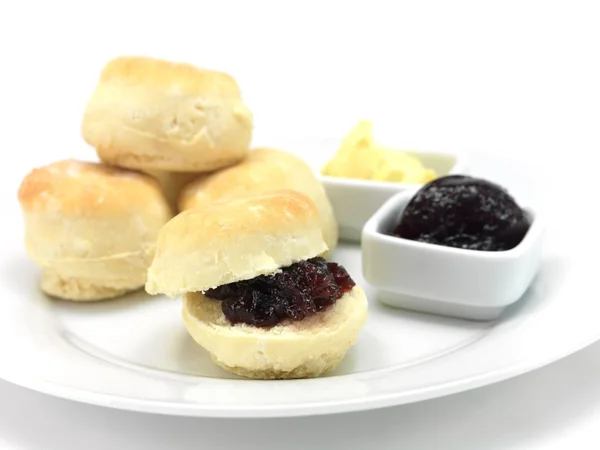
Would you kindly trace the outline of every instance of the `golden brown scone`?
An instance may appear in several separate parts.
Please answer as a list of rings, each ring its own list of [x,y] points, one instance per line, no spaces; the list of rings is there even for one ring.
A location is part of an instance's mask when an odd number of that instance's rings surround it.
[[[154,177],[158,182],[168,203],[175,215],[179,212],[178,201],[182,189],[189,183],[200,175],[199,173],[177,172],[156,171],[146,170],[144,172]]]
[[[286,302],[286,298],[273,299],[274,290],[264,290],[268,280],[278,286],[302,286],[295,296],[316,289],[332,289],[332,280],[344,279],[338,266],[335,273],[323,260],[313,259],[327,249],[322,235],[320,218],[314,202],[306,195],[292,190],[281,190],[213,202],[202,207],[186,210],[171,220],[160,232],[155,257],[149,270],[146,289],[150,294],[163,293],[172,297],[184,294],[183,318],[186,328],[196,342],[209,352],[214,362],[232,373],[255,379],[278,379],[315,377],[335,368],[355,343],[367,317],[367,301],[363,290],[358,286],[338,284],[339,289],[336,298],[330,297],[328,306],[316,306],[321,300],[305,297],[302,301],[307,305],[314,302],[313,309],[306,305],[301,316],[284,316],[282,311],[290,311],[291,305],[280,304],[277,314],[274,304],[262,309],[271,312],[267,323],[250,318],[254,313],[244,309],[251,305],[261,311],[261,302]],[[224,314],[223,301],[240,299],[226,297],[240,291],[230,285],[217,294],[209,289],[262,276],[258,282],[248,281],[243,285],[252,302],[227,307],[234,315],[235,324]]]
[[[96,151],[103,162],[133,169],[184,172],[206,172],[230,165],[242,159],[248,150],[252,135],[253,115],[242,101],[239,86],[229,74],[198,68],[191,65],[144,57],[119,57],[111,61],[104,67],[97,85],[86,107],[82,124],[82,136]]]
[[[156,238],[160,229],[171,217],[171,213],[157,183],[152,177],[138,172],[69,159],[56,162],[33,170],[22,181],[18,195],[24,217],[26,252],[42,269],[41,289],[50,295],[71,300],[96,300],[113,297],[142,287],[146,280],[146,272],[154,254]]]
[[[267,148],[259,148],[249,152],[248,156],[242,162],[214,173],[201,176],[186,185],[181,193],[179,203],[179,209],[184,210],[197,207],[201,208],[215,200],[232,198],[242,195],[265,192],[272,190],[287,189],[295,190],[303,193],[312,199],[319,211],[323,236],[330,252],[336,247],[338,240],[338,226],[330,202],[322,185],[309,165],[299,157],[288,152]]]
[[[213,361],[226,370],[244,377],[260,379],[284,379],[317,377],[337,367],[348,351],[356,342],[367,317],[368,306],[364,291],[356,285],[352,290],[339,299],[329,308],[318,314],[296,321],[281,323],[269,329],[259,328],[241,323],[232,326],[221,310],[221,302],[210,299],[199,293],[187,293],[184,298],[183,319],[188,331],[195,341],[209,352]]]
[[[278,269],[323,253],[327,248],[322,236],[319,214],[313,202],[306,195],[293,191],[276,191],[269,193],[214,202],[202,208],[183,211],[168,222],[159,233],[156,253],[148,272],[146,291],[151,294],[163,294],[175,298],[187,292],[203,291],[220,285],[253,278],[259,275],[272,273]]]

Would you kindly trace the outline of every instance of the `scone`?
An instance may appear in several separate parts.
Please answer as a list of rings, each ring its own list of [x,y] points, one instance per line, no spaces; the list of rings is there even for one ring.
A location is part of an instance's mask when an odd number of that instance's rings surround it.
[[[198,68],[188,64],[143,57],[119,57],[109,62],[102,70],[99,81],[85,109],[82,125],[82,137],[95,148],[102,162],[132,169],[183,172],[201,172],[210,171],[235,163],[244,157],[248,150],[252,135],[253,115],[243,102],[238,84],[230,75],[220,72]]]
[[[172,172],[148,170],[142,171],[152,176],[157,180],[166,199],[174,214],[179,213],[179,205],[178,207],[179,198],[183,188],[189,183],[201,175],[197,173],[181,172]]]
[[[201,176],[186,185],[180,196],[179,209],[184,210],[197,207],[202,207],[215,200],[232,198],[242,195],[263,193],[268,191],[286,189],[295,190],[305,194],[314,202],[318,209],[323,236],[330,252],[337,246],[338,238],[338,225],[330,202],[322,185],[309,165],[299,157],[291,153],[279,150],[267,148],[259,148],[251,151],[243,161],[233,166],[214,173]]]
[[[144,286],[147,270],[153,258],[159,229],[171,218],[171,213],[156,181],[150,176],[134,171],[72,160],[63,160],[31,171],[22,182],[17,195],[24,215],[26,252],[42,270],[41,289],[49,295],[70,300],[87,301],[115,297]]]
[[[195,341],[209,352],[214,362],[230,372],[249,378],[276,379],[317,377],[336,367],[356,342],[367,317],[367,300],[362,289],[356,285],[343,267],[319,257],[327,248],[322,236],[320,220],[316,206],[307,196],[295,191],[285,190],[215,202],[204,207],[184,211],[170,221],[160,232],[155,257],[149,270],[146,291],[151,294],[163,293],[173,298],[184,295],[183,317],[186,328]]]

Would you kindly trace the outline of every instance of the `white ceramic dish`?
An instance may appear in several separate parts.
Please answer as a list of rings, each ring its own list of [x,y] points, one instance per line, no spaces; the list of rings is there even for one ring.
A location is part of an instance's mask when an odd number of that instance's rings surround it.
[[[417,313],[386,307],[362,278],[360,251],[354,244],[338,248],[333,257],[344,265],[364,288],[370,301],[370,316],[358,342],[336,371],[320,379],[289,381],[254,381],[235,378],[212,364],[208,355],[191,340],[181,322],[180,302],[162,297],[151,298],[141,293],[103,303],[81,304],[49,300],[38,290],[39,272],[23,253],[22,224],[15,189],[35,157],[16,161],[0,182],[0,196],[4,209],[0,261],[0,377],[23,386],[60,397],[116,408],[166,414],[212,417],[284,417],[357,411],[424,400],[482,386],[524,373],[567,355],[599,339],[600,304],[593,296],[597,286],[595,269],[584,256],[589,249],[573,232],[571,216],[551,209],[541,270],[523,299],[510,307],[494,322],[475,322]],[[531,169],[504,159],[485,157],[471,157],[472,172],[504,184],[527,204],[535,204],[530,196]],[[300,143],[280,143],[278,147],[299,150],[311,148],[315,158],[329,148],[324,140]],[[547,195],[569,209],[567,190],[548,182]],[[50,154],[45,146],[44,153],[36,157],[45,160],[70,156],[66,153]],[[580,215],[582,226],[594,223],[586,209]],[[571,172],[566,172],[562,181],[567,183]]]
[[[421,187],[422,184],[395,183],[363,180],[347,179],[320,175],[320,177],[330,200],[340,228],[340,238],[349,242],[360,242],[362,228],[374,213],[391,197],[397,193]],[[426,167],[433,169],[440,176],[451,174],[466,174],[468,169],[468,159],[465,154],[449,153],[428,151],[406,152],[420,159]]]
[[[538,270],[542,252],[544,220],[539,213],[530,208],[524,208],[531,219],[531,226],[521,243],[513,249],[500,252],[484,252],[460,249],[418,242],[389,235],[390,231],[396,226],[403,211],[416,192],[408,191],[397,194],[388,200],[364,226],[362,240],[362,266],[365,280],[377,289],[377,297],[383,302],[391,306],[467,319],[482,320],[496,319],[506,307],[522,297]]]

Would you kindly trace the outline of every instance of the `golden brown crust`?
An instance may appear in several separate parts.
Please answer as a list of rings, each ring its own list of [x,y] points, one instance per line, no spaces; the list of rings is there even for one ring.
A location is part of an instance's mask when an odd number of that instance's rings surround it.
[[[129,213],[132,209],[160,205],[162,196],[158,182],[153,177],[139,172],[102,164],[66,159],[33,169],[22,181],[18,193],[18,200],[25,211],[53,211],[65,214],[94,214]]]
[[[203,93],[214,94],[225,97],[232,97],[236,99],[240,96],[240,90],[234,78],[228,74],[218,71],[202,69],[187,63],[172,62],[160,59],[138,56],[121,56],[109,61],[103,69],[100,78],[100,82],[116,82],[162,89],[166,86],[170,86],[176,83],[181,90],[195,94]]]
[[[303,160],[293,154],[269,148],[258,148],[250,151],[244,160],[235,165],[210,174],[199,177],[185,187],[180,196],[180,209],[184,210],[197,207],[202,207],[211,202],[246,195],[250,193],[256,194],[273,190],[290,189],[287,185],[296,184],[294,178],[298,178],[299,171],[303,182],[307,179],[306,172],[314,177],[313,172]]]
[[[201,291],[220,285],[240,280],[253,278],[261,274],[272,273],[280,268],[317,255],[327,250],[320,227],[320,219],[314,203],[304,194],[288,190],[243,197],[211,203],[202,208],[186,210],[175,217],[164,226],[158,237],[156,255],[148,273],[147,292],[151,294],[163,293],[171,297],[176,297],[186,292]]]
[[[102,71],[99,81],[86,108],[82,123],[82,134],[85,140],[95,148],[101,160],[107,163],[135,169],[183,172],[202,172],[214,170],[235,163],[245,156],[252,136],[253,116],[241,99],[239,87],[232,77],[224,73],[195,67],[191,65],[144,57],[120,57],[109,62]]]
[[[179,209],[201,208],[214,201],[228,199],[251,194],[257,194],[274,190],[289,189],[301,192],[310,197],[317,206],[321,219],[321,225],[324,238],[330,251],[336,247],[338,239],[338,228],[331,205],[322,185],[309,165],[299,157],[291,153],[271,148],[258,148],[249,152],[248,156],[238,164],[210,174],[200,176],[187,184],[180,194],[179,203]]]

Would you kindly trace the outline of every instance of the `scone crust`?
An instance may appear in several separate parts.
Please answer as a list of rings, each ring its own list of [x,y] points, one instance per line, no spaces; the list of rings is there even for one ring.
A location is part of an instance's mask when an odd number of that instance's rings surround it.
[[[299,157],[289,152],[271,148],[257,148],[250,151],[244,160],[235,165],[216,172],[198,177],[187,184],[181,192],[179,200],[179,209],[184,210],[196,207],[200,208],[211,202],[222,199],[233,198],[251,193],[260,193],[272,190],[288,189],[300,191],[311,198],[317,207],[321,220],[321,226],[323,235],[330,252],[336,247],[338,240],[338,225],[334,215],[332,207],[324,188],[309,165]]]
[[[73,159],[65,159],[41,167],[35,168],[24,177],[18,190],[18,199],[23,210],[30,212],[48,213],[53,212],[72,215],[102,215],[127,214],[136,209],[144,210],[149,207],[159,210],[165,205],[157,179],[140,172],[97,163],[80,161]]]
[[[295,191],[285,190],[215,202],[200,208],[189,209],[177,215],[164,226],[158,237],[156,254],[149,270],[146,291],[151,294],[162,293],[174,298],[187,292],[204,291],[213,287],[270,273],[299,261],[314,257],[327,250],[320,227],[320,219],[315,204],[305,195]]]
[[[252,135],[253,115],[241,99],[239,87],[233,77],[225,73],[159,59],[142,57],[119,57],[109,62],[103,69],[98,83],[86,107],[82,123],[82,134],[84,139],[95,148],[101,160],[107,163],[134,169],[193,172],[211,171],[235,163],[244,157],[248,150]]]
[[[209,352],[214,362],[230,372],[247,378],[264,379],[284,379],[317,377],[337,367],[348,351],[356,342],[368,315],[367,301],[364,291],[357,286],[325,311],[297,322],[283,323],[269,329],[259,328],[243,324],[231,325],[221,311],[221,302],[209,299],[200,293],[185,294],[182,314],[186,328],[194,340]]]
[[[176,84],[184,94],[207,94],[216,93],[226,98],[240,98],[240,90],[234,78],[226,73],[213,70],[202,69],[187,63],[178,63],[156,58],[152,58],[140,56],[121,56],[109,61],[102,70],[100,77],[100,82],[113,82],[137,85],[151,89],[162,89]]]
[[[41,289],[50,295],[72,300],[95,300],[113,297],[144,286],[147,269],[154,255],[156,238],[160,229],[171,217],[171,213],[156,181],[152,177],[133,171],[73,160],[63,160],[33,170],[22,181],[18,195],[23,214],[25,227],[25,247],[29,256],[42,270]]]
[[[50,296],[75,301],[88,302],[111,299],[139,289],[144,285],[143,271],[137,271],[133,277],[128,278],[124,276],[103,278],[102,273],[92,272],[94,263],[92,263],[90,268],[86,262],[79,262],[80,269],[76,272],[86,271],[86,274],[80,277],[68,271],[62,271],[54,266],[43,268],[40,285],[42,291]],[[107,260],[105,264],[110,274],[115,275],[116,273],[114,261]],[[132,254],[131,259],[136,258]]]

